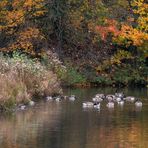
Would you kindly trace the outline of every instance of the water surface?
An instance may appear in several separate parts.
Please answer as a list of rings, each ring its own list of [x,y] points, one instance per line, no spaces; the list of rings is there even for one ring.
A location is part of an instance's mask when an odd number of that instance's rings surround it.
[[[63,101],[58,103],[56,102],[48,102],[42,101],[33,107],[26,110],[17,112],[12,115],[0,115],[0,148],[147,148],[148,146],[148,94],[147,89],[143,89],[133,88],[122,90],[128,95],[132,95],[136,97],[141,98],[143,102],[142,110],[135,108],[134,104],[126,103],[123,108],[119,107],[116,103],[114,110],[109,110],[106,106],[106,102],[102,103],[100,111],[93,109],[82,109],[82,101],[90,100],[97,93],[103,93],[108,94],[115,93],[115,91],[121,91],[114,88],[99,88],[94,89],[90,89],[66,89],[64,94],[74,94],[79,98],[75,102]]]

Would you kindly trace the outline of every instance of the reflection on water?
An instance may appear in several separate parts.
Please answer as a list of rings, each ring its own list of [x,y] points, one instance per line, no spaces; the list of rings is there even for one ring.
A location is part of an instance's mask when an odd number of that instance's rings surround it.
[[[43,132],[48,132],[48,130],[52,131],[56,130],[57,126],[58,123],[60,118],[61,106],[51,103],[50,104],[40,103],[39,105],[34,107],[34,108],[24,111],[21,111],[13,115],[9,116],[2,116],[0,119],[0,148],[26,148],[30,147],[31,148],[36,147],[38,144],[42,135],[40,135],[45,133]]]
[[[41,102],[36,106],[25,111],[21,111],[9,116],[1,115],[0,120],[0,147],[5,148],[143,148],[147,147],[148,143],[147,139],[148,139],[148,98],[147,89],[129,89],[123,90],[126,94],[131,95],[142,98],[143,102],[142,110],[135,108],[134,104],[126,103],[123,107],[116,105],[113,110],[108,110],[105,103],[101,104],[101,108],[100,111],[92,109],[91,110],[87,109],[83,110],[82,107],[82,101],[86,100],[90,100],[97,93],[114,93],[117,89],[109,88],[102,88],[100,89],[73,89],[65,90],[65,94],[73,94],[77,95],[79,99],[74,102],[63,101],[58,103],[54,102]]]

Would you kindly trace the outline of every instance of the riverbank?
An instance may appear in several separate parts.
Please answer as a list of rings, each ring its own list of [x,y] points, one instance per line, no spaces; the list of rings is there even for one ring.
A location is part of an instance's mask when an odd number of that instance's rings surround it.
[[[148,79],[147,75],[148,69],[147,65],[137,60],[137,64],[135,65],[132,63],[120,63],[120,65],[114,64],[109,64],[105,67],[102,63],[101,67],[102,65],[101,69],[99,66],[98,70],[94,68],[90,63],[90,65],[88,64],[86,65],[90,68],[85,68],[85,65],[80,67],[74,63],[70,64],[69,65],[67,63],[64,65],[68,65],[66,68],[67,70],[65,76],[62,80],[62,83],[64,87],[108,87],[106,86],[115,87],[140,87],[147,87],[148,85]]]
[[[60,83],[55,73],[51,70],[46,69],[44,65],[40,63],[38,59],[34,59],[27,57],[27,55],[14,52],[11,56],[6,55],[4,56],[1,52],[0,59],[0,109],[1,111],[5,111],[10,110],[20,104],[28,104],[31,100],[35,100],[42,97],[49,95],[59,94],[63,92],[60,86]]]
[[[112,69],[110,73],[109,72],[105,74],[102,70],[99,74],[92,70],[83,70],[79,68],[74,65],[64,62],[63,63],[57,58],[56,54],[50,53],[51,54],[40,58],[33,58],[26,54],[18,52],[14,52],[10,54],[0,54],[0,110],[3,111],[10,110],[20,104],[28,104],[32,100],[36,100],[47,96],[51,96],[55,95],[62,94],[62,88],[69,87],[69,88],[74,87],[78,88],[95,87],[119,87],[136,86],[145,87],[148,85],[148,81],[145,74],[143,72],[146,67],[141,67],[141,71],[138,69],[134,70],[133,68],[127,67],[118,67],[115,72],[111,72],[116,68]]]

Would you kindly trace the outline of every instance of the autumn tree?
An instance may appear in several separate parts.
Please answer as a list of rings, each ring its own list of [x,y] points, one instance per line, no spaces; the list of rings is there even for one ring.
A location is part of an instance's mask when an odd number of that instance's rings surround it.
[[[24,52],[29,52],[33,54],[35,53],[35,49],[40,51],[41,47],[39,47],[39,41],[40,43],[43,41],[44,37],[37,25],[36,23],[37,19],[45,14],[47,10],[44,6],[46,4],[44,0],[25,0],[19,1],[15,0],[11,1],[7,0],[4,0],[0,2],[0,33],[1,31],[0,44],[1,42],[0,49],[2,51],[11,51],[16,50],[18,49],[26,51]]]

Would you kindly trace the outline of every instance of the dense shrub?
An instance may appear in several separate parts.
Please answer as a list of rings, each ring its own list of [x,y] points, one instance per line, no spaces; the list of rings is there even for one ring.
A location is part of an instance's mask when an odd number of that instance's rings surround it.
[[[78,71],[75,66],[74,68],[71,64],[67,63],[66,62],[66,66],[67,70],[65,74],[65,76],[62,81],[67,85],[72,85],[70,86],[74,85],[78,85],[81,84],[81,85],[87,82],[87,80],[85,76],[86,75],[84,75],[79,72]]]
[[[27,102],[35,96],[40,96],[52,94],[57,93],[61,93],[61,90],[56,76],[52,71],[48,70],[36,59],[32,59],[28,58],[25,54],[21,54],[16,52],[14,52],[11,58],[8,56],[3,56],[1,53],[0,60],[0,102],[1,106],[6,107],[12,106],[22,102]]]

